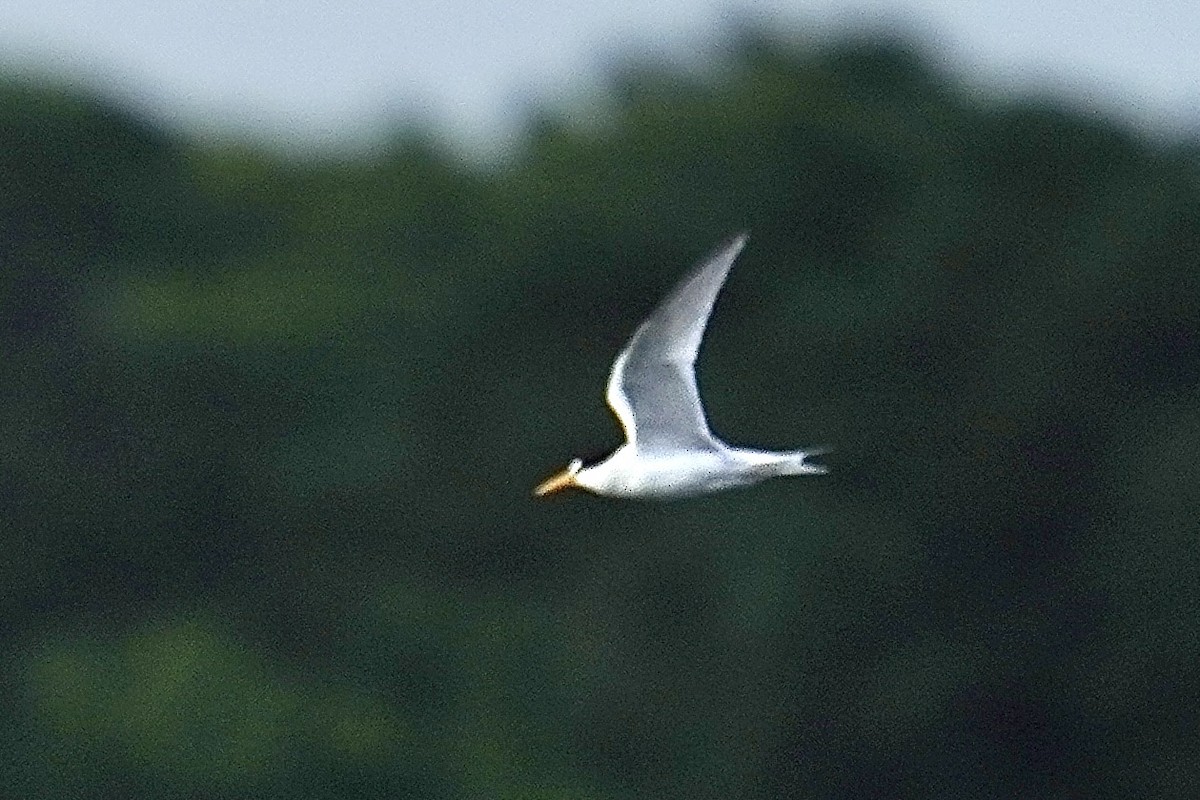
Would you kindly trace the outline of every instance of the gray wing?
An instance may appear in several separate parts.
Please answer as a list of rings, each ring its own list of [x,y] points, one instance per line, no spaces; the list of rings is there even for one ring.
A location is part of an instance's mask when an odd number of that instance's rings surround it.
[[[694,364],[702,337],[716,298],[735,259],[745,245],[747,236],[743,233],[725,243],[695,267],[639,327],[614,364],[607,388],[607,401],[624,428],[628,441],[639,450],[711,449],[720,445],[709,430],[695,380]]]

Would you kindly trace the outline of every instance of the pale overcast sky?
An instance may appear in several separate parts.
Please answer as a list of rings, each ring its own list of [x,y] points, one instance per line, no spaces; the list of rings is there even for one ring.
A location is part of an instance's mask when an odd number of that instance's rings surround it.
[[[919,33],[960,75],[988,87],[1048,87],[1177,133],[1200,129],[1200,3],[1193,0],[875,0],[723,0],[511,0],[505,3],[476,0],[291,0],[0,0],[0,69],[48,73],[129,99],[159,117],[196,130],[250,132],[297,143],[360,141],[385,120],[406,118],[414,109],[468,140],[492,149],[511,135],[524,101],[577,97],[617,54],[632,52],[681,59],[718,48],[723,23],[756,17],[815,39],[855,26],[899,27]]]

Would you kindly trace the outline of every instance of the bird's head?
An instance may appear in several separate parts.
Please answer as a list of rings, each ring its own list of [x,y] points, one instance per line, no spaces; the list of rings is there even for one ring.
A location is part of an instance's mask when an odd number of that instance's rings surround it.
[[[565,469],[539,484],[534,491],[535,496],[543,496],[573,487],[578,487],[577,476],[583,467],[583,460],[578,458],[571,461]]]

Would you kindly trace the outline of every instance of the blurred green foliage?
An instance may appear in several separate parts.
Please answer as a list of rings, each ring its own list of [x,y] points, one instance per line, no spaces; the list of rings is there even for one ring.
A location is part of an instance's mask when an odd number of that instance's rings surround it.
[[[585,798],[1195,797],[1200,789],[1200,467],[1200,149],[1153,141],[1083,109],[970,94],[901,42],[855,41],[811,51],[745,33],[727,70],[703,78],[632,64],[612,76],[609,117],[597,128],[545,110],[532,117],[522,153],[491,168],[464,163],[425,134],[403,133],[374,156],[310,159],[181,140],[114,106],[28,84],[0,86],[0,525],[5,707],[0,785],[18,798],[241,797]],[[667,505],[529,498],[532,484],[573,456],[619,439],[601,396],[610,361],[643,314],[694,259],[740,228],[753,236],[715,312],[700,371],[714,428],[732,441],[773,446],[834,445],[833,475]]]

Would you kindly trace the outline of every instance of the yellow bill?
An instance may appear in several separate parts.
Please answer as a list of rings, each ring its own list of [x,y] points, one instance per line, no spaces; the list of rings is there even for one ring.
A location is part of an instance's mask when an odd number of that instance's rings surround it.
[[[577,485],[576,476],[582,466],[582,462],[576,459],[565,469],[539,484],[534,490],[534,494],[539,497],[554,493]]]

